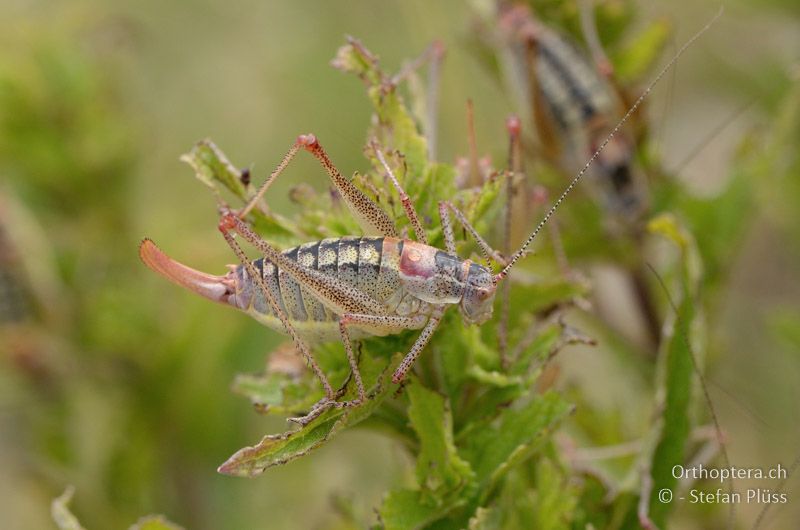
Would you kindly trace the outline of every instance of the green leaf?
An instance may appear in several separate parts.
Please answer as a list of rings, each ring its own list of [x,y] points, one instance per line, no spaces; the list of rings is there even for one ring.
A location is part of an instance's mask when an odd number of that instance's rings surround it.
[[[647,230],[652,233],[662,235],[676,245],[680,251],[682,275],[683,286],[686,290],[684,295],[694,291],[702,275],[702,263],[697,245],[692,235],[686,228],[682,226],[674,215],[666,213],[656,216],[647,223]]]
[[[439,494],[461,488],[474,477],[468,463],[459,457],[453,442],[452,421],[448,403],[442,396],[422,386],[417,380],[406,388],[410,403],[408,411],[409,420],[420,441],[420,447],[417,459],[417,482],[423,489],[440,490]]]
[[[454,310],[447,313],[442,324],[449,332],[446,340],[440,340],[441,335],[434,338],[435,342],[431,346],[439,355],[444,386],[450,401],[456,404],[461,397],[463,386],[467,377],[467,370],[474,364],[473,359],[476,342],[480,341],[480,335],[473,332],[472,328],[465,326],[460,322],[461,318]]]
[[[650,517],[657,526],[663,527],[673,503],[663,503],[658,500],[658,492],[664,488],[668,488],[674,491],[677,481],[672,472],[673,467],[684,463],[687,442],[690,431],[689,410],[693,371],[690,357],[691,353],[684,338],[680,336],[682,332],[677,330],[669,339],[666,354],[666,379],[665,383],[666,393],[660,439],[651,460],[652,491],[650,499]],[[679,318],[684,322],[691,322],[693,315],[693,306],[689,297],[685,297],[679,307]]]
[[[663,214],[649,224],[648,228],[664,235],[680,248],[679,276],[680,296],[676,314],[672,315],[673,326],[665,326],[662,342],[665,346],[661,359],[663,406],[663,413],[656,427],[658,434],[657,443],[650,460],[650,471],[652,479],[652,487],[649,502],[649,517],[659,528],[664,526],[674,503],[663,503],[658,500],[659,491],[666,488],[674,491],[677,481],[672,472],[674,466],[684,464],[687,444],[691,428],[689,412],[691,401],[694,364],[692,357],[696,348],[691,348],[692,330],[696,313],[694,301],[701,274],[698,253],[694,240],[689,232],[678,224],[674,218]]]
[[[257,445],[240,449],[218,468],[219,473],[235,476],[252,477],[260,474],[270,467],[283,464],[300,457],[317,448],[330,439],[343,429],[355,425],[370,415],[391,392],[393,386],[389,384],[387,373],[391,367],[398,364],[401,356],[397,354],[388,367],[380,358],[374,359],[365,351],[360,364],[362,376],[369,398],[366,402],[356,407],[328,410],[310,423],[300,429],[279,434],[265,436]],[[348,382],[342,400],[349,400],[356,397],[355,383],[351,378]]]
[[[584,281],[569,279],[559,275],[538,278],[534,281],[530,281],[520,275],[514,276],[512,271],[511,298],[509,316],[509,328],[514,334],[510,336],[512,342],[520,339],[528,332],[528,328],[533,325],[531,316],[577,297],[587,295],[590,291],[590,285]],[[487,342],[492,343],[487,338]]]
[[[608,503],[609,493],[608,486],[593,473],[587,473],[580,477],[580,485],[579,497],[572,515],[573,528],[608,528],[613,512]]]
[[[290,246],[294,246],[304,239],[303,235],[294,222],[274,212],[267,214],[254,209],[247,218],[251,221],[256,232],[265,237],[275,244]]]
[[[210,139],[204,139],[195,144],[190,152],[181,156],[180,160],[187,163],[194,169],[197,179],[216,191],[215,181],[220,183],[242,201],[247,201],[246,189],[241,179],[242,172],[232,164],[221,150]]]
[[[629,41],[623,48],[614,53],[611,59],[615,67],[615,73],[618,82],[623,85],[628,85],[640,79],[653,66],[671,33],[673,27],[667,20],[656,20],[649,24]]]
[[[348,43],[338,49],[335,58],[330,62],[333,67],[347,73],[353,73],[359,76],[369,85],[374,85],[380,83],[384,77],[378,66],[378,57],[369,52],[358,40],[351,37],[347,37]]]
[[[511,373],[521,375],[530,371],[531,362],[540,361],[547,359],[558,345],[563,336],[564,328],[560,325],[554,324],[541,329],[538,333],[535,339],[529,347],[524,349],[514,363],[510,370]]]
[[[278,414],[291,414],[308,409],[322,397],[322,392],[318,381],[312,377],[306,377],[298,379],[289,375],[277,373],[267,373],[262,375],[240,374],[236,376],[232,389],[236,393],[246,396],[262,412]]]
[[[487,370],[475,363],[468,368],[467,373],[473,380],[479,381],[484,385],[483,390],[478,397],[467,404],[460,422],[463,427],[458,431],[458,439],[471,436],[473,432],[481,430],[505,410],[508,405],[527,393],[540,374],[540,370],[532,370],[532,361],[544,361],[556,350],[567,343],[563,340],[564,335],[562,326],[555,324],[538,331],[536,339],[527,348],[523,349],[505,373]]]
[[[420,132],[413,118],[404,103],[403,99],[397,92],[396,87],[384,84],[369,88],[368,94],[373,103],[378,120],[379,136],[386,147],[397,150],[404,155],[407,169],[404,181],[410,181],[423,178],[428,165],[427,152],[427,142]]]
[[[426,216],[433,220],[434,225],[439,226],[438,205],[439,200],[452,197],[455,193],[455,170],[451,164],[431,163],[426,169],[423,178],[417,180],[407,179],[404,183],[409,196],[416,198],[415,205],[421,216]]]
[[[399,93],[395,84],[379,67],[377,56],[368,51],[359,41],[350,38],[347,45],[340,48],[332,62],[333,66],[343,71],[356,74],[366,83],[368,96],[374,107],[377,124],[369,136],[376,137],[385,149],[399,151],[403,156],[406,170],[396,175],[402,184],[411,186],[425,179],[429,164],[427,143]],[[373,166],[379,174],[383,171],[377,160],[373,159]],[[407,188],[409,196],[416,197],[418,194]],[[376,183],[380,186],[382,179],[376,179]]]
[[[452,420],[448,404],[444,397],[422,386],[419,381],[415,380],[406,389],[409,400],[408,417],[419,440],[416,473],[419,489],[395,489],[384,500],[380,513],[386,528],[416,528],[440,518],[465,503],[463,491],[469,491],[475,477],[470,465],[458,455],[453,441]]]
[[[431,504],[429,499],[419,490],[397,489],[388,493],[384,499],[380,509],[379,514],[385,530],[406,530],[422,528],[445,515],[454,507]]]
[[[536,483],[534,512],[535,523],[532,527],[542,530],[565,530],[569,528],[577,501],[572,487],[568,485],[562,474],[553,463],[546,459],[542,459],[536,465]]]
[[[710,287],[729,269],[734,260],[735,253],[741,248],[739,241],[743,237],[745,228],[751,224],[754,204],[754,184],[757,178],[749,164],[742,165],[736,164],[733,174],[726,188],[717,196],[710,198],[696,198],[685,192],[680,194],[677,206],[687,217],[693,233],[697,239],[697,243],[706,272],[705,283]]]
[[[52,501],[51,508],[51,515],[54,521],[60,530],[84,530],[84,528],[75,516],[70,512],[69,505],[74,493],[74,487],[69,485],[61,496]]]
[[[342,410],[335,410],[322,416],[310,424],[298,430],[275,435],[267,435],[256,446],[248,447],[239,450],[217,469],[220,473],[233,476],[255,476],[272,466],[284,464],[309,452],[328,440],[339,420],[346,413]]]
[[[487,370],[478,365],[474,365],[469,368],[468,373],[472,379],[482,384],[497,387],[504,387],[519,386],[523,383],[523,379],[518,376],[511,376],[499,371],[492,370],[492,371]]]
[[[187,163],[194,169],[196,178],[208,186],[221,202],[221,196],[216,184],[221,184],[244,204],[249,200],[248,188],[244,185],[241,178],[242,172],[234,166],[223,152],[209,138],[196,143],[190,152],[181,156],[180,160]],[[284,217],[271,212],[266,212],[256,206],[248,216],[248,220],[259,234],[279,244],[295,244],[302,235],[295,223]]]
[[[520,409],[510,408],[501,413],[497,426],[488,426],[471,434],[465,441],[465,446],[462,453],[474,470],[480,486],[479,499],[484,499],[491,489],[509,468],[529,457],[539,448],[546,438],[567,415],[572,408],[555,392],[549,392],[543,395],[534,397]]]

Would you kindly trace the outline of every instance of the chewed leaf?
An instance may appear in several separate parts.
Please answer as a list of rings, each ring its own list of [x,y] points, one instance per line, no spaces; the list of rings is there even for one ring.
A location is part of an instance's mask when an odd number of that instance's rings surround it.
[[[275,435],[267,435],[257,445],[240,449],[218,468],[219,472],[227,475],[249,477],[258,475],[268,468],[277,465],[281,465],[301,456],[316,448],[329,438],[337,422],[345,412],[341,410],[335,410],[324,415],[307,426],[299,430]]]
[[[382,81],[383,75],[378,66],[378,57],[369,52],[358,40],[351,37],[347,37],[348,43],[338,49],[335,57],[331,62],[332,66],[344,72],[356,74],[369,84],[376,84]]]
[[[212,189],[216,189],[215,181],[222,184],[242,201],[246,200],[246,190],[241,178],[242,173],[230,162],[222,151],[208,138],[197,143],[190,152],[181,156],[180,160],[190,165],[195,171],[197,178]]]
[[[211,140],[206,139],[195,144],[190,152],[181,156],[180,160],[187,163],[193,168],[198,179],[212,189],[219,199],[219,191],[217,185],[221,184],[244,204],[249,199],[248,190],[242,180],[242,173]],[[248,218],[258,233],[276,243],[281,244],[296,244],[298,239],[302,236],[295,223],[284,217],[255,207],[250,213]]]
[[[393,82],[379,67],[377,57],[366,49],[359,41],[350,38],[347,45],[340,48],[332,62],[333,66],[345,72],[357,74],[367,85],[367,91],[374,108],[378,122],[377,127],[373,134],[386,148],[396,150],[403,154],[407,166],[408,182],[418,182],[423,179],[429,163],[427,143]]]
[[[84,530],[84,528],[70,510],[69,505],[74,493],[74,487],[69,485],[62,495],[52,501],[51,508],[51,515],[54,521],[60,530]]]
[[[399,362],[401,356],[397,355],[387,367],[382,359],[374,359],[368,355],[364,355],[360,367],[364,383],[368,390],[369,399],[365,403],[353,408],[332,409],[325,412],[309,424],[297,430],[275,435],[267,435],[256,445],[239,450],[217,469],[221,473],[234,476],[252,477],[260,474],[269,467],[284,464],[302,456],[326,442],[342,429],[354,425],[368,417],[383,401],[390,393],[393,387],[389,382],[388,371]],[[355,382],[351,379],[348,383],[342,400],[349,400],[356,397]]]

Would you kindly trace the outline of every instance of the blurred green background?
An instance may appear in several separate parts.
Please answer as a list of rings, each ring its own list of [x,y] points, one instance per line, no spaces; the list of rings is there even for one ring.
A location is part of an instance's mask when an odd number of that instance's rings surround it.
[[[142,236],[151,236],[174,257],[213,273],[234,260],[216,229],[215,202],[177,157],[202,137],[212,137],[235,162],[251,165],[257,180],[272,169],[298,133],[315,132],[345,175],[367,167],[361,151],[371,111],[359,82],[327,65],[347,33],[359,37],[391,71],[438,38],[448,47],[442,75],[439,156],[444,162],[466,152],[465,101],[474,99],[479,149],[502,160],[506,142],[503,123],[513,104],[472,54],[468,44],[474,13],[468,4],[454,1],[332,2],[72,2],[5,0],[0,7],[0,245],[2,330],[0,348],[0,515],[3,528],[50,528],[49,503],[70,483],[76,486],[74,510],[87,528],[125,528],[146,513],[162,513],[187,528],[314,528],[335,526],[337,497],[351,497],[360,518],[369,519],[383,492],[412,472],[404,448],[373,432],[350,430],[314,454],[250,481],[222,476],[214,470],[233,450],[285,425],[254,414],[246,400],[228,391],[236,372],[256,372],[281,338],[241,315],[176,290],[142,266],[135,252]],[[800,187],[796,152],[778,147],[762,166],[754,191],[757,208],[732,256],[730,278],[714,309],[715,335],[726,348],[709,370],[710,390],[728,437],[731,461],[738,466],[790,465],[797,456],[800,438],[800,244]],[[742,146],[763,146],[800,94],[800,10],[791,2],[727,2],[724,17],[687,55],[657,89],[649,105],[651,130],[667,168],[676,168],[695,148],[701,150],[679,173],[698,194],[715,194],[738,164]],[[565,351],[561,385],[580,388],[587,400],[624,416],[632,390],[626,387],[625,371],[601,350]],[[674,25],[673,42],[682,43],[716,12],[713,1],[641,6],[640,18],[665,17]],[[269,193],[278,212],[291,213],[285,192],[299,181],[324,189],[326,177],[309,158],[302,158]],[[780,528],[800,518],[800,491],[796,475],[787,485],[789,504],[775,507],[765,527]],[[674,527],[699,528],[692,510],[680,510]],[[708,143],[707,135],[746,104],[746,110]],[[738,506],[740,521],[753,521],[761,506]]]

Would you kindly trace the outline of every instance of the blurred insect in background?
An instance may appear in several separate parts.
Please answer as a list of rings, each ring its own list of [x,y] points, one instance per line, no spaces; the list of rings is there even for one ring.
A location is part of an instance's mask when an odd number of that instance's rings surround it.
[[[598,148],[631,103],[629,98],[613,79],[612,68],[601,47],[588,9],[581,9],[584,32],[595,57],[594,65],[567,36],[539,22],[525,5],[500,3],[494,30],[488,36],[497,52],[499,63],[506,76],[508,87],[529,115],[536,130],[539,153],[552,165],[566,174],[574,174]],[[587,175],[588,190],[604,210],[609,227],[614,230],[634,231],[648,207],[648,192],[644,175],[633,160],[635,147],[634,136],[627,123],[608,143]]]
[[[594,14],[589,2],[579,2],[580,23],[590,54],[583,52],[569,37],[537,20],[527,5],[499,1],[492,12],[483,16],[477,33],[484,51],[494,58],[504,80],[505,88],[511,93],[523,115],[528,115],[536,133],[536,142],[525,142],[526,153],[535,160],[543,160],[564,175],[573,175],[608,135],[633,99],[615,78],[613,68],[601,45],[594,22]],[[587,191],[600,208],[606,233],[614,239],[631,243],[636,254],[627,260],[622,280],[629,286],[632,301],[641,316],[641,332],[631,330],[654,356],[660,339],[660,318],[653,299],[643,260],[644,219],[649,215],[651,201],[646,174],[635,160],[637,147],[647,134],[640,107],[606,145],[587,174]],[[560,260],[563,269],[568,270],[566,256],[562,250]],[[559,250],[560,240],[556,232],[553,242]]]
[[[138,253],[145,264],[160,275],[211,300],[236,307],[267,326],[287,333],[322,385],[325,395],[304,417],[292,419],[304,426],[328,409],[361,405],[368,397],[362,381],[352,341],[371,335],[384,336],[414,329],[423,330],[392,375],[392,383],[401,383],[441,322],[446,309],[457,304],[466,324],[483,324],[491,318],[496,290],[569,194],[610,144],[619,130],[676,60],[709,26],[705,27],[681,48],[598,147],[513,256],[505,257],[488,245],[458,208],[445,199],[437,202],[445,247],[444,251],[430,245],[415,208],[390,167],[380,145],[374,140],[369,144],[398,195],[417,240],[399,237],[394,223],[382,209],[340,173],[313,134],[299,136],[281,162],[242,209],[232,210],[222,202],[219,229],[241,263],[221,277],[197,271],[169,258],[149,239],[143,240]],[[379,237],[341,237],[312,242],[282,251],[260,237],[244,220],[253,208],[261,207],[264,194],[302,149],[312,154],[325,169],[339,195],[366,232],[377,233]],[[358,393],[351,401],[338,401],[342,394],[334,390],[307,344],[341,339]],[[502,268],[496,273],[489,267],[457,257],[451,212],[478,245],[487,262],[493,261]],[[237,233],[264,255],[251,261],[234,237]]]

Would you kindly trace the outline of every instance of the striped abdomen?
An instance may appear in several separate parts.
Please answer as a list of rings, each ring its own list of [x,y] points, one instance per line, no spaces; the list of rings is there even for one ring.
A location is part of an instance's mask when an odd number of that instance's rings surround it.
[[[387,311],[394,313],[404,294],[399,276],[399,264],[404,242],[396,238],[382,237],[342,237],[308,243],[284,251],[283,255],[309,269],[338,278],[343,283],[353,286],[387,307]],[[280,308],[302,335],[311,340],[325,340],[338,333],[338,309],[326,305],[318,297],[295,281],[290,275],[265,258],[260,258],[253,262]],[[281,325],[256,283],[249,278],[245,268],[241,265],[236,268],[237,289],[235,305],[249,312],[263,323],[279,330]]]

